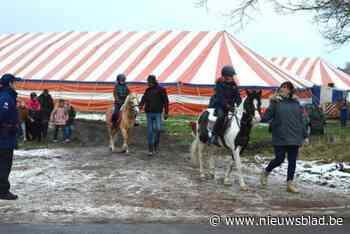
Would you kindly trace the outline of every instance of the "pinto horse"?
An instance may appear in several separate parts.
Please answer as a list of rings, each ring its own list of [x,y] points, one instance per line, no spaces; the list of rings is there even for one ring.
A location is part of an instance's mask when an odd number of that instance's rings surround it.
[[[129,133],[130,129],[134,126],[136,117],[139,112],[138,101],[136,94],[129,94],[120,110],[119,117],[116,127],[113,127],[111,120],[112,118],[113,108],[108,109],[106,115],[106,119],[107,127],[109,135],[110,145],[112,152],[116,152],[115,145],[115,139],[118,132],[120,130],[122,135],[123,141],[122,150],[117,152],[129,153],[128,145],[129,139]]]
[[[252,126],[261,121],[261,91],[247,91],[247,96],[236,110],[229,110],[225,133],[220,140],[220,144],[231,150],[233,160],[230,165],[225,174],[224,185],[231,185],[230,176],[233,169],[234,161],[236,164],[239,178],[240,188],[242,190],[247,190],[247,187],[243,179],[241,165],[240,154],[248,144],[250,134]],[[204,171],[204,164],[208,164],[204,161],[203,152],[207,152],[209,151],[205,148],[209,146],[206,144],[208,140],[207,127],[209,113],[207,109],[200,115],[195,127],[195,139],[192,144],[191,149],[191,158],[196,167],[199,164],[200,175],[202,179],[208,178]],[[215,178],[215,159],[214,155],[208,155],[209,161],[209,178]],[[213,148],[217,146],[209,145]]]

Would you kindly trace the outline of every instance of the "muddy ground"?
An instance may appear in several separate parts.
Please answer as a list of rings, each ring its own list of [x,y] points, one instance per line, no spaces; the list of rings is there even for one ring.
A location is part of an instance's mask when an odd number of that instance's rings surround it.
[[[227,155],[217,162],[216,180],[201,181],[197,168],[192,167],[189,160],[189,142],[185,143],[166,133],[162,134],[161,152],[153,158],[147,157],[145,127],[139,126],[133,129],[129,155],[118,153],[111,153],[108,147],[106,130],[103,122],[93,121],[78,121],[74,141],[68,144],[61,143],[57,144],[49,142],[47,149],[25,150],[16,150],[14,163],[11,177],[12,191],[19,195],[19,201],[0,201],[0,223],[110,223],[125,222],[130,223],[143,222],[186,223],[208,223],[208,217],[213,214],[228,215],[253,215],[257,216],[274,215],[331,215],[350,219],[350,198],[348,189],[334,189],[314,184],[298,181],[301,193],[296,195],[286,193],[285,188],[285,176],[277,173],[272,174],[268,188],[262,190],[259,185],[259,175],[262,165],[243,157],[245,178],[250,191],[241,192],[235,175],[233,179],[234,183],[232,187],[225,187],[222,182],[225,167],[231,159]]]

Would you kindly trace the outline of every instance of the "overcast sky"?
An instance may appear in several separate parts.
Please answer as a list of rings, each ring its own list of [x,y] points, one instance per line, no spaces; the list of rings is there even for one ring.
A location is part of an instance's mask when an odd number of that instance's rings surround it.
[[[178,0],[174,1],[164,0],[63,0],[56,1],[44,0],[12,0],[10,1],[2,1],[0,19],[0,33],[17,32],[41,32],[64,31],[114,31],[118,30],[133,31],[167,30],[216,31],[226,30],[248,47],[267,58],[275,56],[293,56],[298,57],[313,56],[320,56],[337,66],[344,67],[346,62],[350,61],[350,45],[345,46],[337,50],[333,50],[321,36],[316,25],[312,25],[310,15],[290,15],[284,16],[276,15],[270,8],[264,7],[256,22],[252,22],[241,31],[228,27],[228,20],[221,13],[230,7],[230,3],[235,0],[212,0],[208,11],[204,8],[196,8],[193,0]]]

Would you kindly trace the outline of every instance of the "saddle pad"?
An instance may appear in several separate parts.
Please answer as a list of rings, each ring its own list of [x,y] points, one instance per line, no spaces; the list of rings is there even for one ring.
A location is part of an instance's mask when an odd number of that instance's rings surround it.
[[[207,111],[209,112],[209,116],[208,117],[209,121],[214,122],[218,119],[217,118],[215,115],[215,109],[213,108],[208,108]]]

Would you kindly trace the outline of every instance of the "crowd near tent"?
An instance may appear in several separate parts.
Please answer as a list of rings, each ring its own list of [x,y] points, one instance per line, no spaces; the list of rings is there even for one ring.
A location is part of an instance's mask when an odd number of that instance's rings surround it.
[[[347,91],[350,91],[350,75],[349,75],[338,69],[333,65],[321,58],[297,58],[279,57],[275,57],[270,60],[277,65],[313,83],[318,86],[314,88],[314,95],[318,97],[320,103],[334,103],[346,96]]]
[[[20,96],[24,98],[29,96],[30,92],[35,91],[39,92],[45,88],[49,89],[54,98],[60,98],[69,99],[76,108],[81,111],[105,111],[112,103],[112,92],[117,74],[124,73],[127,77],[127,82],[132,92],[141,95],[147,87],[146,81],[149,74],[156,75],[160,84],[166,88],[170,99],[170,111],[174,114],[197,114],[207,106],[213,87],[223,65],[232,64],[235,68],[238,75],[236,81],[244,96],[244,88],[262,88],[265,100],[282,82],[291,81],[299,90],[298,94],[302,101],[308,102],[311,98],[310,88],[314,85],[312,79],[306,80],[278,66],[251,50],[225,31],[218,32],[162,31],[129,32],[125,31],[107,32],[77,32],[30,33],[14,33],[0,35],[0,74],[11,73],[25,80],[18,85]],[[350,85],[342,73],[339,73],[341,85]],[[334,68],[322,65],[322,69],[327,71]]]

